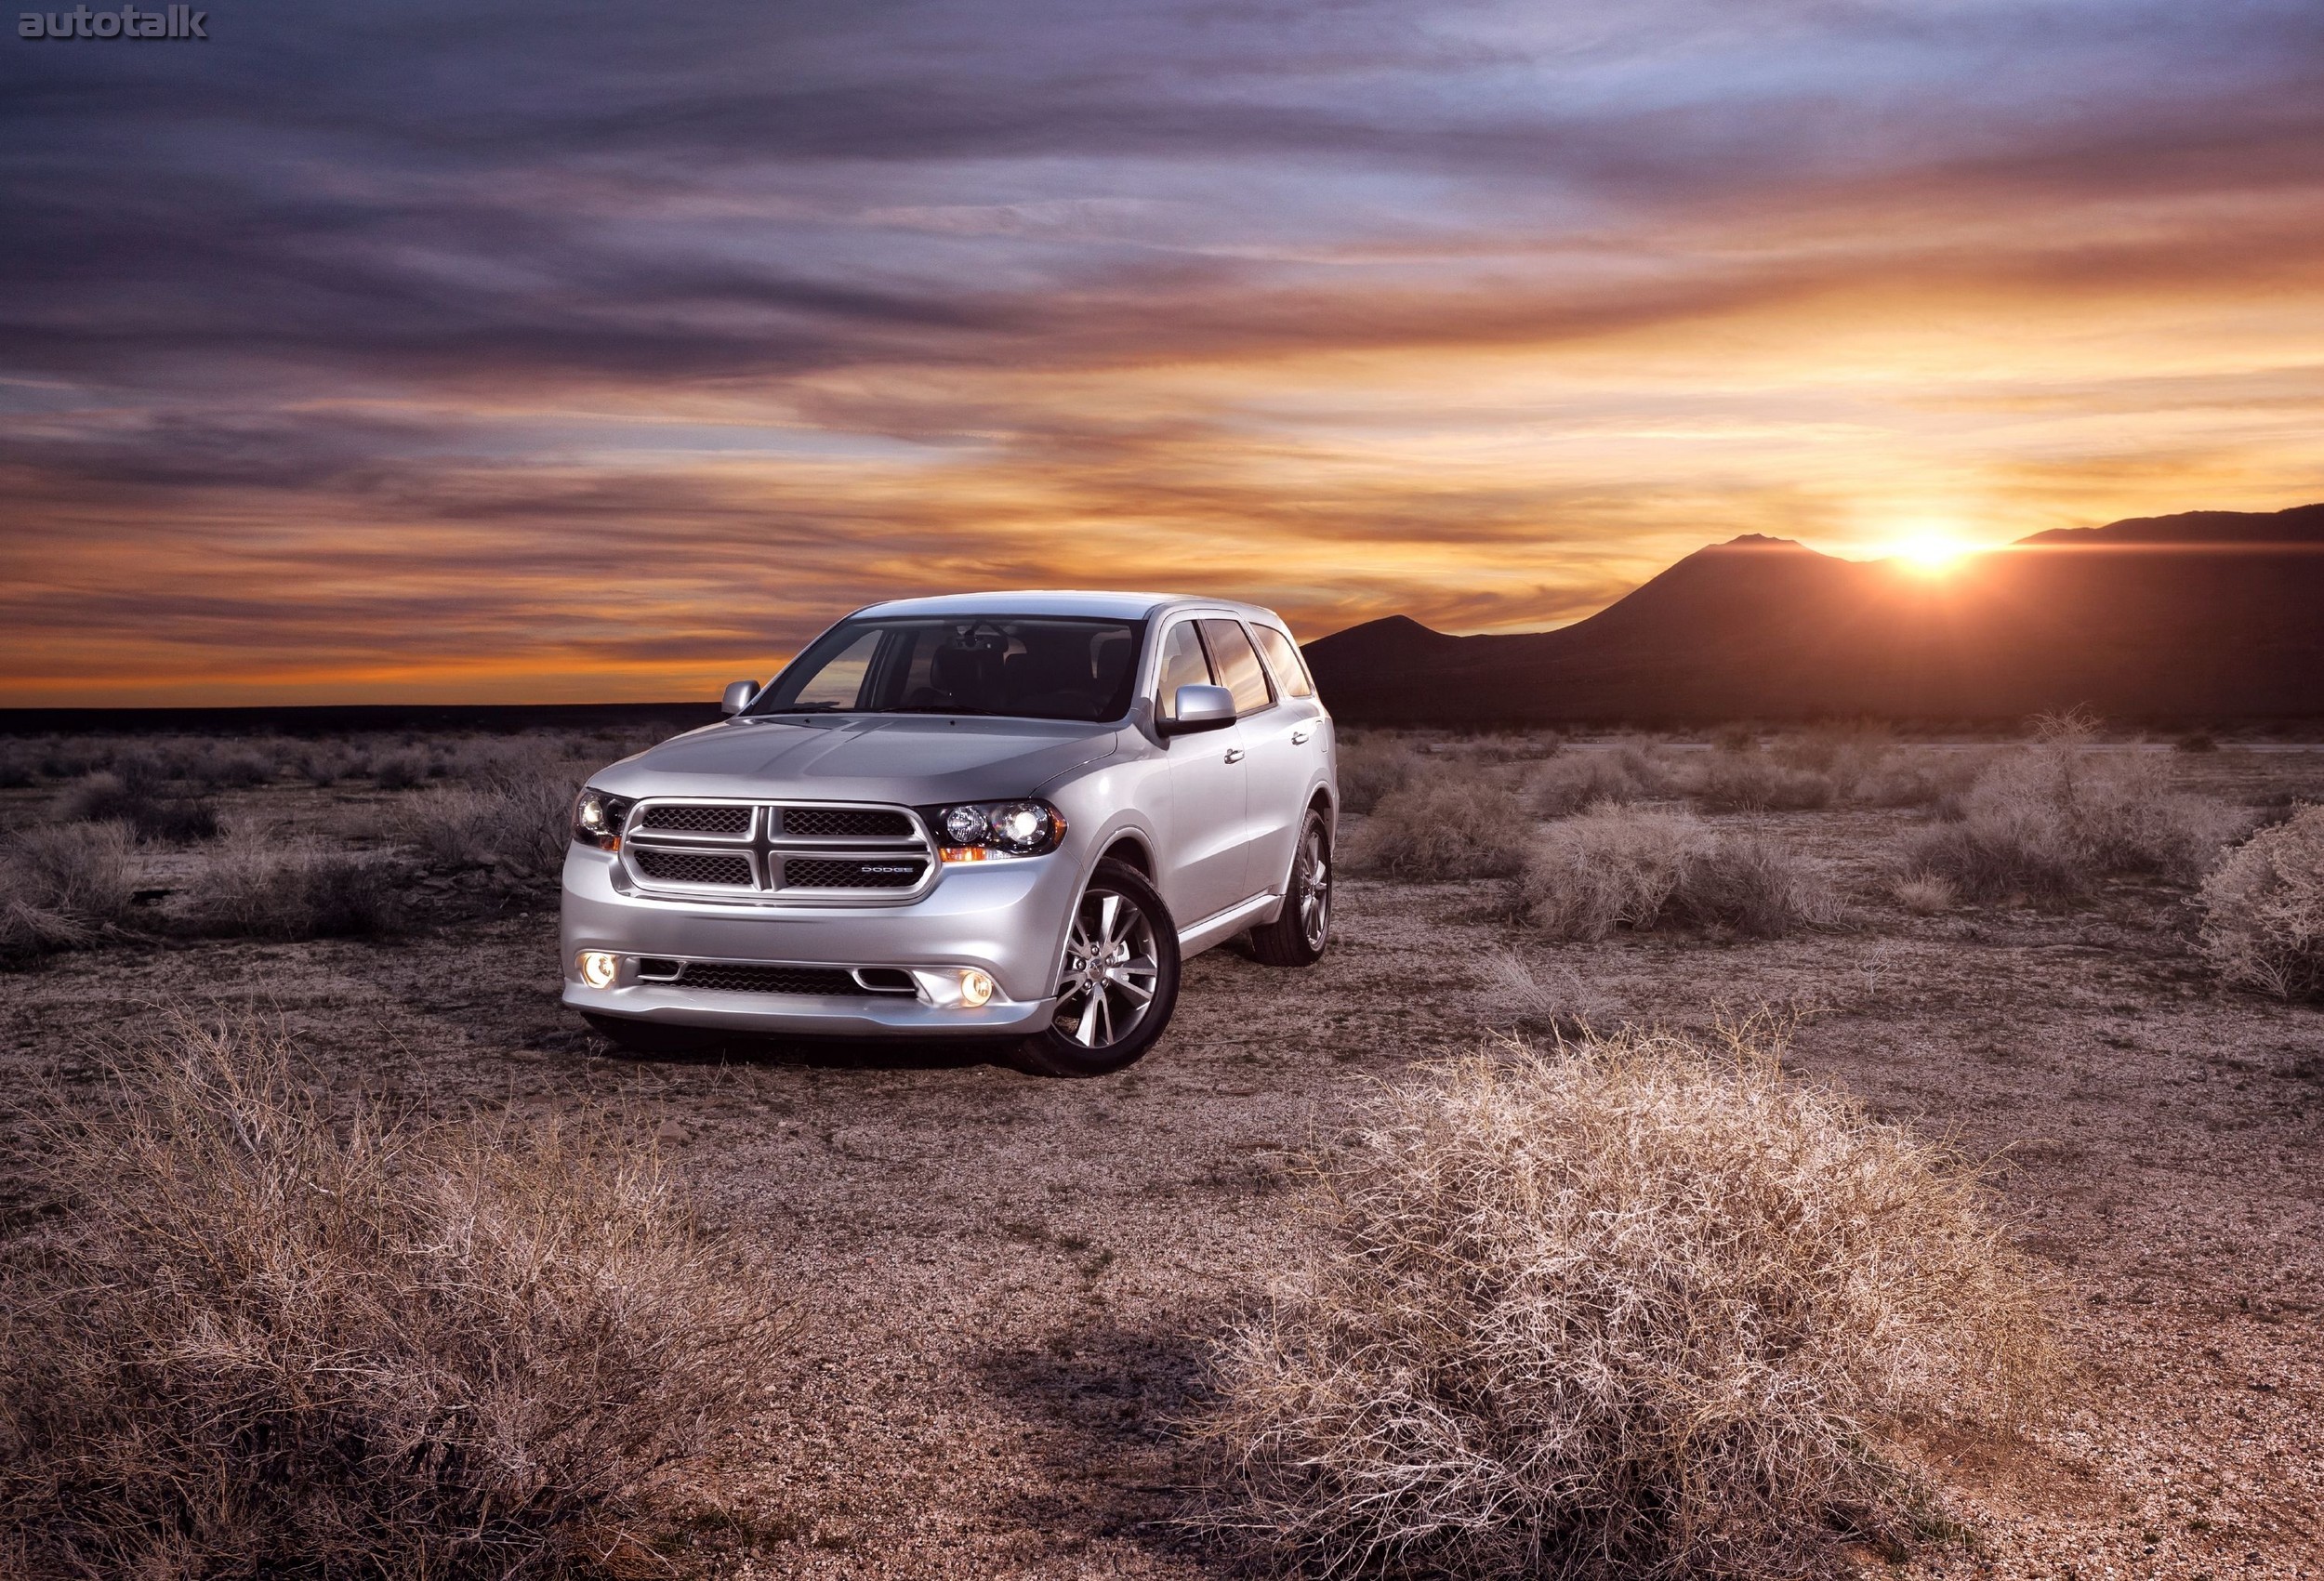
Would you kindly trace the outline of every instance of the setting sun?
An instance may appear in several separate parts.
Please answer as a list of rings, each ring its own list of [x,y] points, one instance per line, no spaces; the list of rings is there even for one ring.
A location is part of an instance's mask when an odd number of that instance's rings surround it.
[[[1974,551],[1970,546],[1943,533],[1919,533],[1897,541],[1890,549],[1890,557],[1902,560],[1911,569],[1929,573],[1937,573],[1951,570],[1965,557]]]

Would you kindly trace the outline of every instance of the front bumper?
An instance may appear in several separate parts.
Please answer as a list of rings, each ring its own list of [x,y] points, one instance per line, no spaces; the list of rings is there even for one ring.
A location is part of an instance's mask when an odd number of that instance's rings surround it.
[[[1067,854],[946,868],[925,896],[902,904],[825,905],[733,903],[650,897],[625,888],[613,855],[575,845],[565,864],[561,932],[564,1005],[591,1013],[751,1033],[853,1036],[1010,1036],[1037,1032],[1054,1015],[1056,971],[1067,917],[1079,892],[1078,871]],[[976,1008],[931,1002],[926,994],[804,994],[728,991],[640,981],[635,963],[640,959],[920,970],[976,967],[995,981],[993,999]],[[614,983],[595,988],[581,980],[576,961],[583,951],[608,951],[622,962]]]

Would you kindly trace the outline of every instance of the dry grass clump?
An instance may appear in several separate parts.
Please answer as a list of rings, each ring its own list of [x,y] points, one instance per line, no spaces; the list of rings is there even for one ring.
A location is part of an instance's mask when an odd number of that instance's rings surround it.
[[[1992,758],[1961,802],[1959,818],[1932,826],[1909,841],[1903,857],[1906,872],[1945,877],[1961,893],[1985,898],[2022,895],[2043,901],[2066,901],[2086,894],[2101,878],[2144,875],[2187,882],[2200,876],[2225,843],[2247,826],[2241,814],[2216,799],[2173,792],[2167,761],[2151,753],[2105,750],[2094,744],[2094,722],[2080,716],[2044,720],[2036,740],[2026,747]]]
[[[1838,792],[1831,771],[1789,765],[1772,754],[1759,751],[1719,749],[1699,756],[1687,777],[1689,793],[1705,810],[1716,811],[1804,810],[1827,807]]]
[[[2299,808],[2290,820],[2263,830],[2229,852],[2202,885],[2201,899],[2206,914],[2199,934],[2201,952],[2225,980],[2285,998],[2324,998],[2324,806],[2311,805]]]
[[[1564,753],[1533,773],[1527,781],[1526,795],[1537,815],[1561,818],[1600,803],[1631,803],[1660,795],[1670,780],[1667,766],[1633,744],[1609,749]]]
[[[1408,785],[1419,769],[1419,761],[1404,744],[1393,738],[1362,737],[1342,741],[1337,752],[1338,783],[1343,812],[1370,814],[1383,797]]]
[[[0,1515],[21,1547],[14,1561],[31,1577],[134,1575],[158,1581],[231,1575],[508,1577],[581,1574],[687,1495],[686,1468],[764,1398],[750,1380],[776,1353],[782,1334],[754,1285],[715,1258],[653,1156],[606,1135],[396,1123],[367,1105],[342,1118],[324,1113],[279,1035],[181,1022],[140,1055],[100,1103],[75,1099],[72,1123],[51,1128],[56,1182],[73,1216],[17,1247],[0,1291]]]
[[[1958,812],[1960,801],[1998,754],[1991,749],[1902,748],[1865,766],[1851,786],[1851,798],[1869,805],[1895,808],[1936,806]]]
[[[372,759],[371,771],[379,788],[389,790],[411,789],[425,784],[431,777],[442,778],[446,770],[440,760],[432,762],[426,752],[416,748],[384,755]]]
[[[1232,1500],[1209,1518],[1308,1574],[1515,1576],[1769,1574],[1810,1568],[1845,1534],[1899,1546],[1924,1527],[1932,1495],[1894,1444],[1906,1419],[2005,1422],[2040,1403],[2052,1356],[2030,1273],[1959,1159],[1830,1091],[1785,1080],[1765,1024],[1735,1028],[1717,1045],[1633,1032],[1539,1050],[1517,1042],[1439,1067],[1435,1081],[1384,1088],[1320,1166],[1307,1207],[1305,1263],[1266,1313],[1228,1338],[1217,1365],[1219,1400],[1204,1427]]]
[[[1383,797],[1351,841],[1347,859],[1353,870],[1419,881],[1463,879],[1509,876],[1521,868],[1533,823],[1517,796],[1501,782],[1475,771],[1459,774],[1439,770]]]
[[[519,771],[485,785],[439,788],[415,799],[402,815],[398,831],[429,860],[442,864],[491,867],[517,883],[538,882],[560,874],[570,839],[571,809],[579,785],[577,777]]]
[[[1951,883],[1943,877],[1924,874],[1901,876],[1891,882],[1890,892],[1901,907],[1912,915],[1925,916],[1937,915],[1951,909],[1958,900]]]
[[[284,763],[291,754],[287,744],[280,743],[250,744],[214,743],[190,764],[185,776],[215,787],[244,788],[270,784],[281,775]]]
[[[1827,878],[1815,864],[1781,845],[1758,836],[1713,831],[1686,815],[1603,804],[1549,825],[1529,853],[1519,886],[1520,900],[1528,921],[1555,938],[1594,942],[1621,928],[1645,931],[1668,924],[1767,938],[1840,921],[1842,908]]]
[[[131,832],[124,823],[112,822],[36,826],[13,832],[0,841],[0,866],[8,876],[8,885],[0,898],[0,959],[17,959],[94,942],[120,922],[131,906],[136,888]]]
[[[165,794],[152,768],[133,758],[125,772],[99,771],[81,778],[59,797],[56,813],[66,820],[125,823],[141,839],[173,841],[205,840],[218,835],[218,823],[215,808],[205,798],[183,794]]]
[[[1488,955],[1484,963],[1488,989],[1500,1003],[1514,1012],[1518,1031],[1539,1030],[1565,1039],[1590,1035],[1595,1028],[1613,1025],[1619,1018],[1619,1005],[1614,996],[1586,979],[1570,963],[1550,967],[1548,982],[1516,951],[1504,949]]]
[[[289,941],[330,937],[367,937],[393,930],[402,921],[402,910],[384,863],[376,857],[326,847],[310,838],[282,836],[257,825],[237,825],[213,849],[189,880],[188,923],[198,932]]]

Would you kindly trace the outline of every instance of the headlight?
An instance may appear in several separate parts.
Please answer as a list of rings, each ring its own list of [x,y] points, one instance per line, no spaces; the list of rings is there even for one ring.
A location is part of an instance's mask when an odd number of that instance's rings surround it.
[[[1038,800],[1022,799],[1010,801],[961,804],[932,810],[930,820],[942,839],[942,859],[949,863],[1039,855],[1056,849],[1064,835],[1065,822],[1053,807]]]
[[[634,799],[615,797],[596,788],[585,788],[576,799],[573,816],[573,838],[578,843],[608,850],[618,850],[621,832]]]

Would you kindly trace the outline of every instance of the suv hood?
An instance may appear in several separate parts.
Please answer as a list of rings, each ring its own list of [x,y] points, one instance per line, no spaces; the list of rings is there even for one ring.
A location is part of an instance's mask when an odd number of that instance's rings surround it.
[[[803,719],[734,720],[681,735],[592,775],[588,783],[621,797],[676,796],[861,801],[923,806],[952,801],[1028,796],[1066,771],[1116,751],[1116,728],[1075,722],[931,716],[810,717]]]

